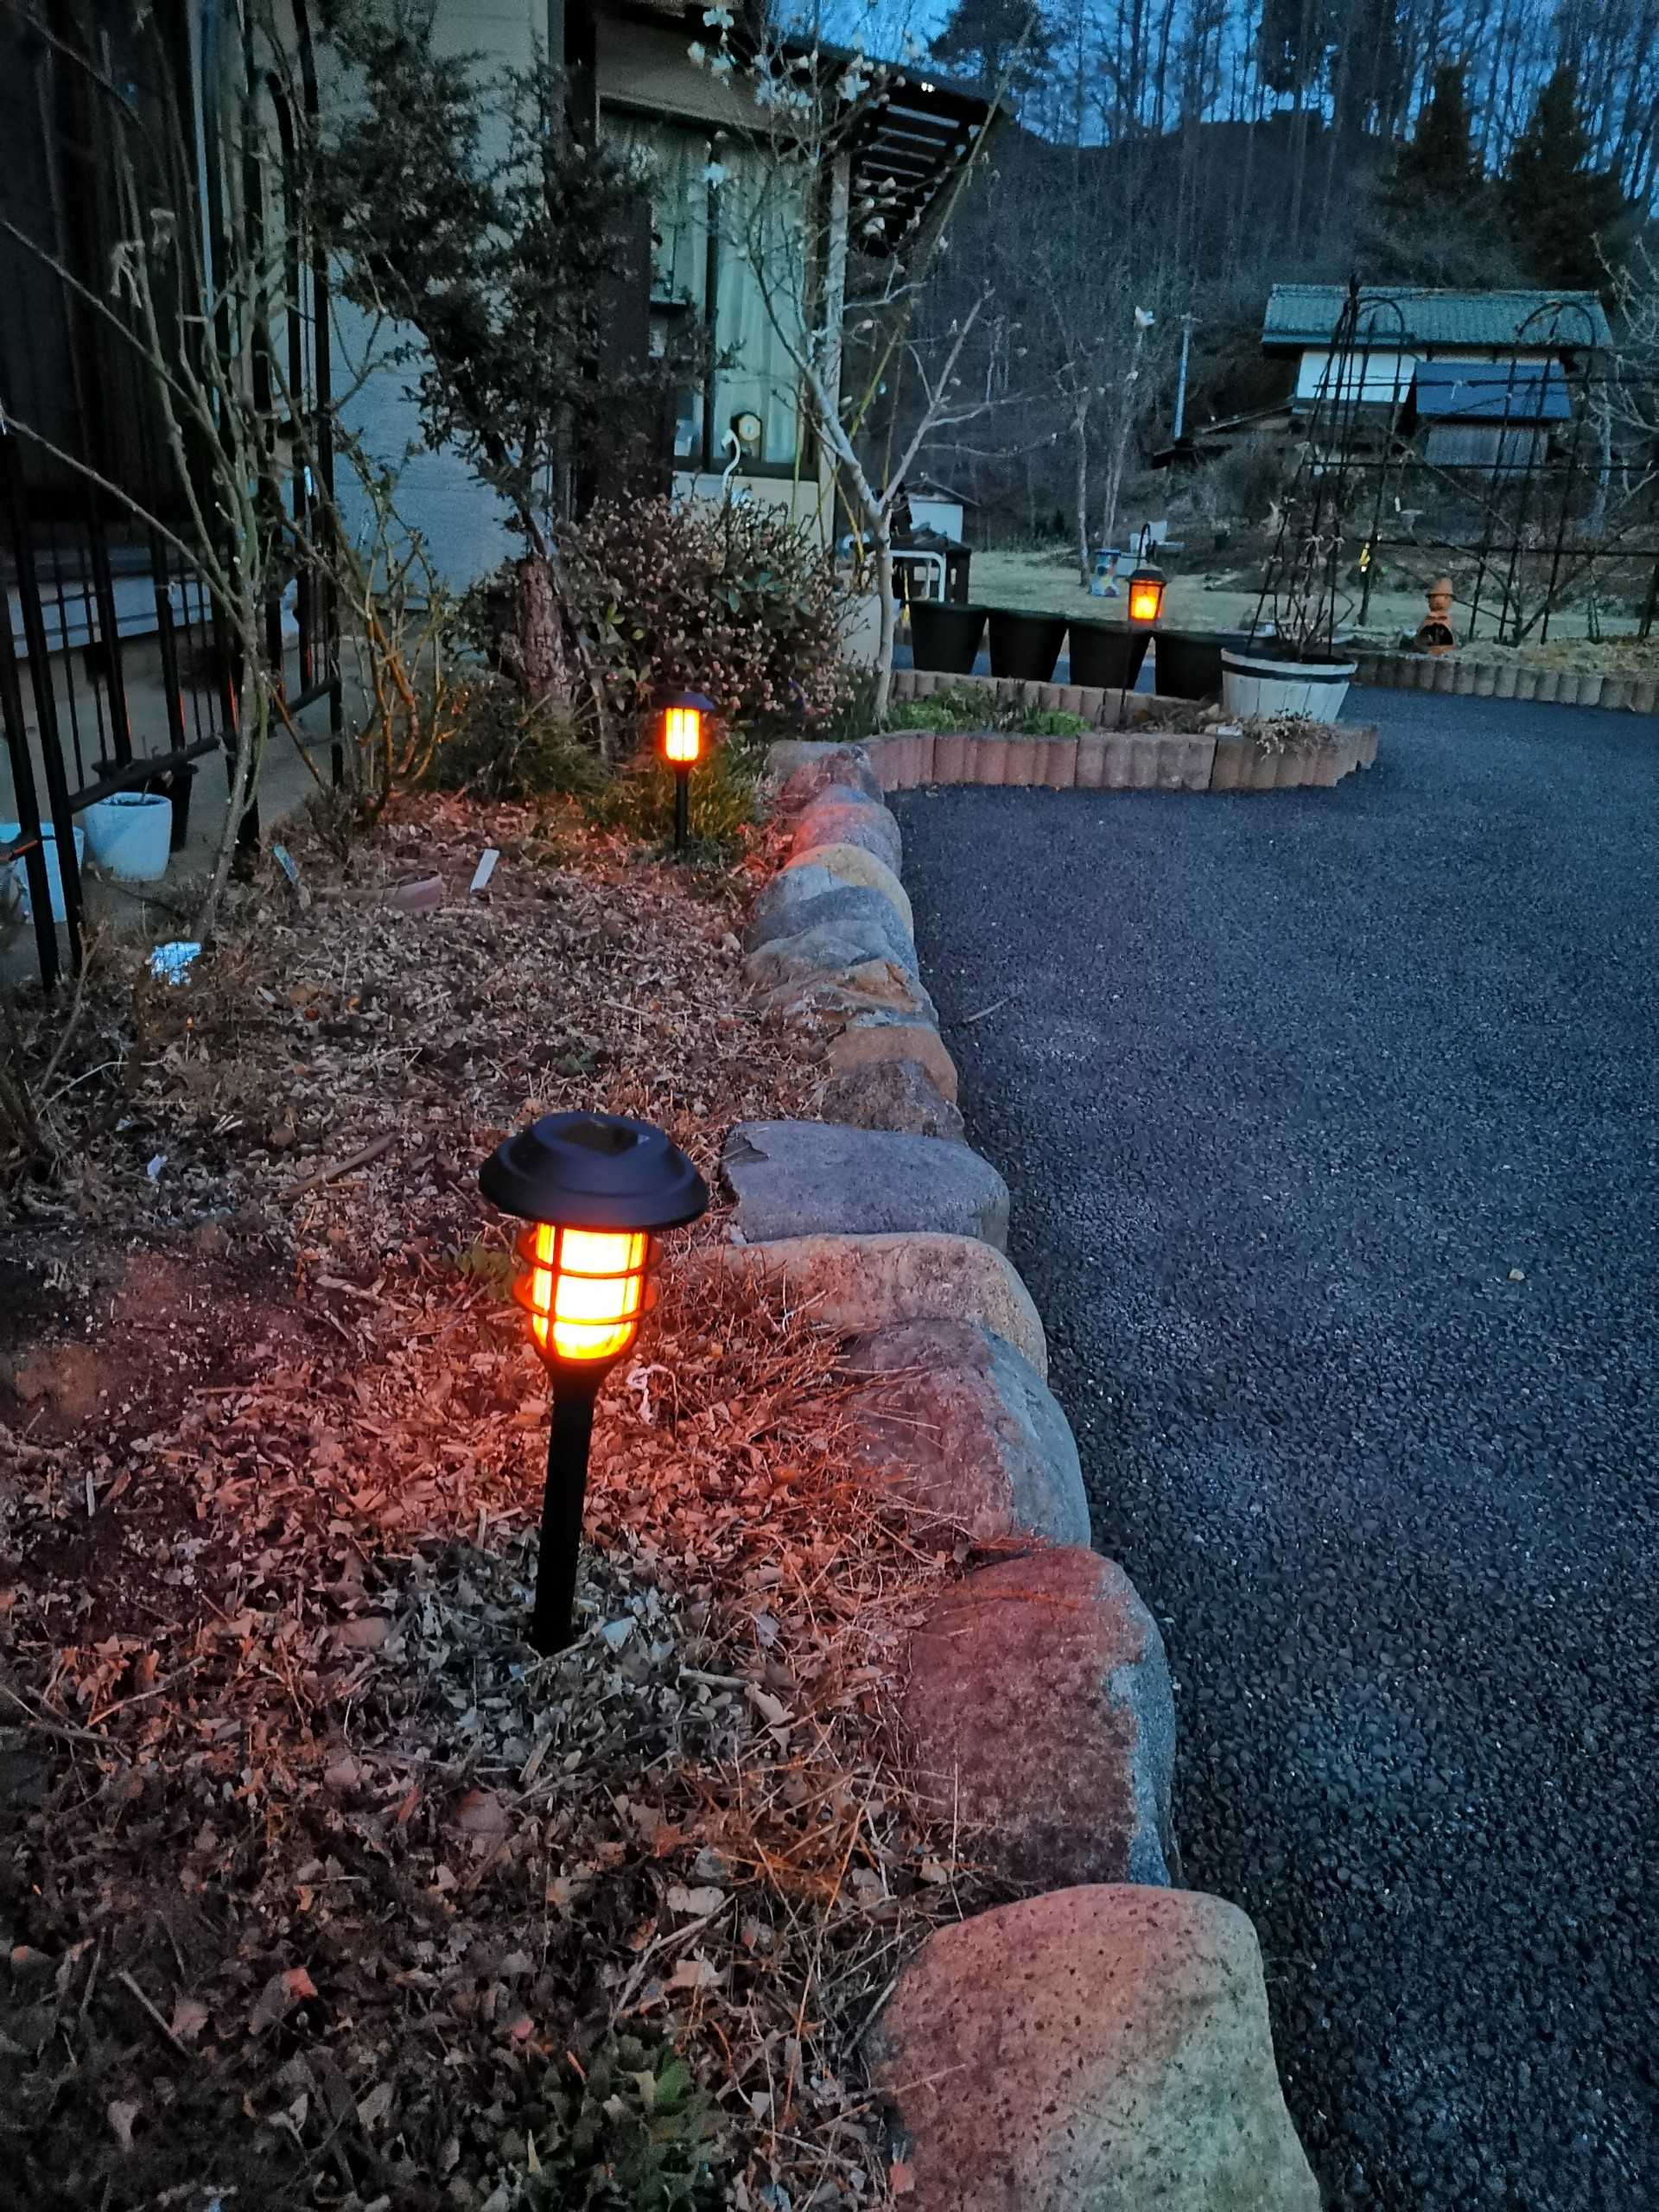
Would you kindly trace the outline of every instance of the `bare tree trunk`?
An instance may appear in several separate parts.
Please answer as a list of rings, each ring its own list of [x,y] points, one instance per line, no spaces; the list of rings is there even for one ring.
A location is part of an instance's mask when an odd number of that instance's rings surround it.
[[[518,662],[518,677],[531,700],[558,709],[568,709],[570,699],[570,681],[561,615],[548,560],[533,549],[516,563],[514,592],[515,642]]]
[[[1086,587],[1090,581],[1088,525],[1088,473],[1087,408],[1085,400],[1079,402],[1074,411],[1072,426],[1076,447],[1075,497],[1080,582]]]
[[[213,939],[218,912],[237,852],[244,818],[256,794],[270,731],[270,691],[261,658],[262,650],[257,607],[250,599],[238,626],[238,641],[242,671],[237,724],[237,745],[225,824],[221,833],[214,868],[191,925],[194,937],[205,945]]]
[[[1585,524],[1586,535],[1599,539],[1606,531],[1608,499],[1613,469],[1612,417],[1611,404],[1604,382],[1596,389],[1595,407],[1599,453],[1596,493]]]
[[[1119,505],[1129,431],[1127,425],[1121,433],[1108,459],[1102,509],[1102,543],[1109,546],[1113,542],[1119,517]]]
[[[879,605],[879,633],[876,691],[874,709],[875,727],[879,730],[885,721],[891,695],[896,619],[889,512],[884,507],[872,517],[871,531]]]

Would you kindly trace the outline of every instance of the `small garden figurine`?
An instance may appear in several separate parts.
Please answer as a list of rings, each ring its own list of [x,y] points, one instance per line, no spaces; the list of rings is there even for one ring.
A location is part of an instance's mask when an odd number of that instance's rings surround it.
[[[1427,589],[1427,613],[1412,640],[1414,649],[1438,657],[1457,651],[1459,640],[1450,620],[1453,587],[1451,578],[1442,575]]]

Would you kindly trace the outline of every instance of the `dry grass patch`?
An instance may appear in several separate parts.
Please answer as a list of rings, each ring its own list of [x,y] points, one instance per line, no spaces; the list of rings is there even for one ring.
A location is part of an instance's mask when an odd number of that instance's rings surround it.
[[[500,1132],[531,1111],[580,1103],[649,1114],[710,1168],[731,1119],[809,1106],[817,1073],[796,1042],[747,1014],[736,984],[743,873],[698,889],[560,821],[429,801],[346,867],[300,849],[307,907],[273,877],[246,894],[226,944],[185,988],[98,987],[81,1060],[119,1059],[73,1093],[58,1178],[19,1186],[1,1261],[14,1280],[0,1459],[0,2116],[22,2201],[35,2206],[638,2207],[863,2205],[887,2194],[880,2131],[860,2082],[855,2041],[906,1948],[971,1882],[893,1777],[884,1693],[904,1636],[962,1547],[885,1509],[849,1477],[836,1347],[798,1319],[670,1264],[662,1309],[601,1401],[577,1647],[542,1662],[524,1645],[547,1421],[543,1378],[501,1289],[506,1224],[486,1224],[473,1169]],[[378,895],[396,873],[437,868],[450,901],[435,913],[400,914]],[[487,904],[464,889],[486,837],[504,855]],[[390,1136],[359,1168],[317,1176]]]

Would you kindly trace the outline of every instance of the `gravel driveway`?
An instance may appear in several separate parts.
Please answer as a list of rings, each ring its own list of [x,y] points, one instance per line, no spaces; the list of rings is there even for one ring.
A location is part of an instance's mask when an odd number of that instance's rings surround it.
[[[1099,1548],[1122,1561],[1165,1625],[1179,1700],[1177,1821],[1187,1881],[1241,1902],[1262,1936],[1288,2100],[1332,2207],[1636,2212],[1659,2202],[1659,1442],[1652,1386],[1659,1295],[1659,721],[1611,715],[1357,691],[1348,711],[1382,726],[1379,766],[1336,791],[1236,799],[962,790],[898,799],[925,976],[961,1065],[969,1135],[1014,1186],[1012,1252],[1050,1326],[1056,1386],[1081,1441]]]

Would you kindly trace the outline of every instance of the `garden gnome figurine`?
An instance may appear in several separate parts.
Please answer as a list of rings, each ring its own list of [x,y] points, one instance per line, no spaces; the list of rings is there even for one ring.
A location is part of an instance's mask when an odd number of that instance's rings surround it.
[[[1459,641],[1450,620],[1453,587],[1451,578],[1443,575],[1432,585],[1427,594],[1428,612],[1412,641],[1418,651],[1438,656],[1456,651]]]

